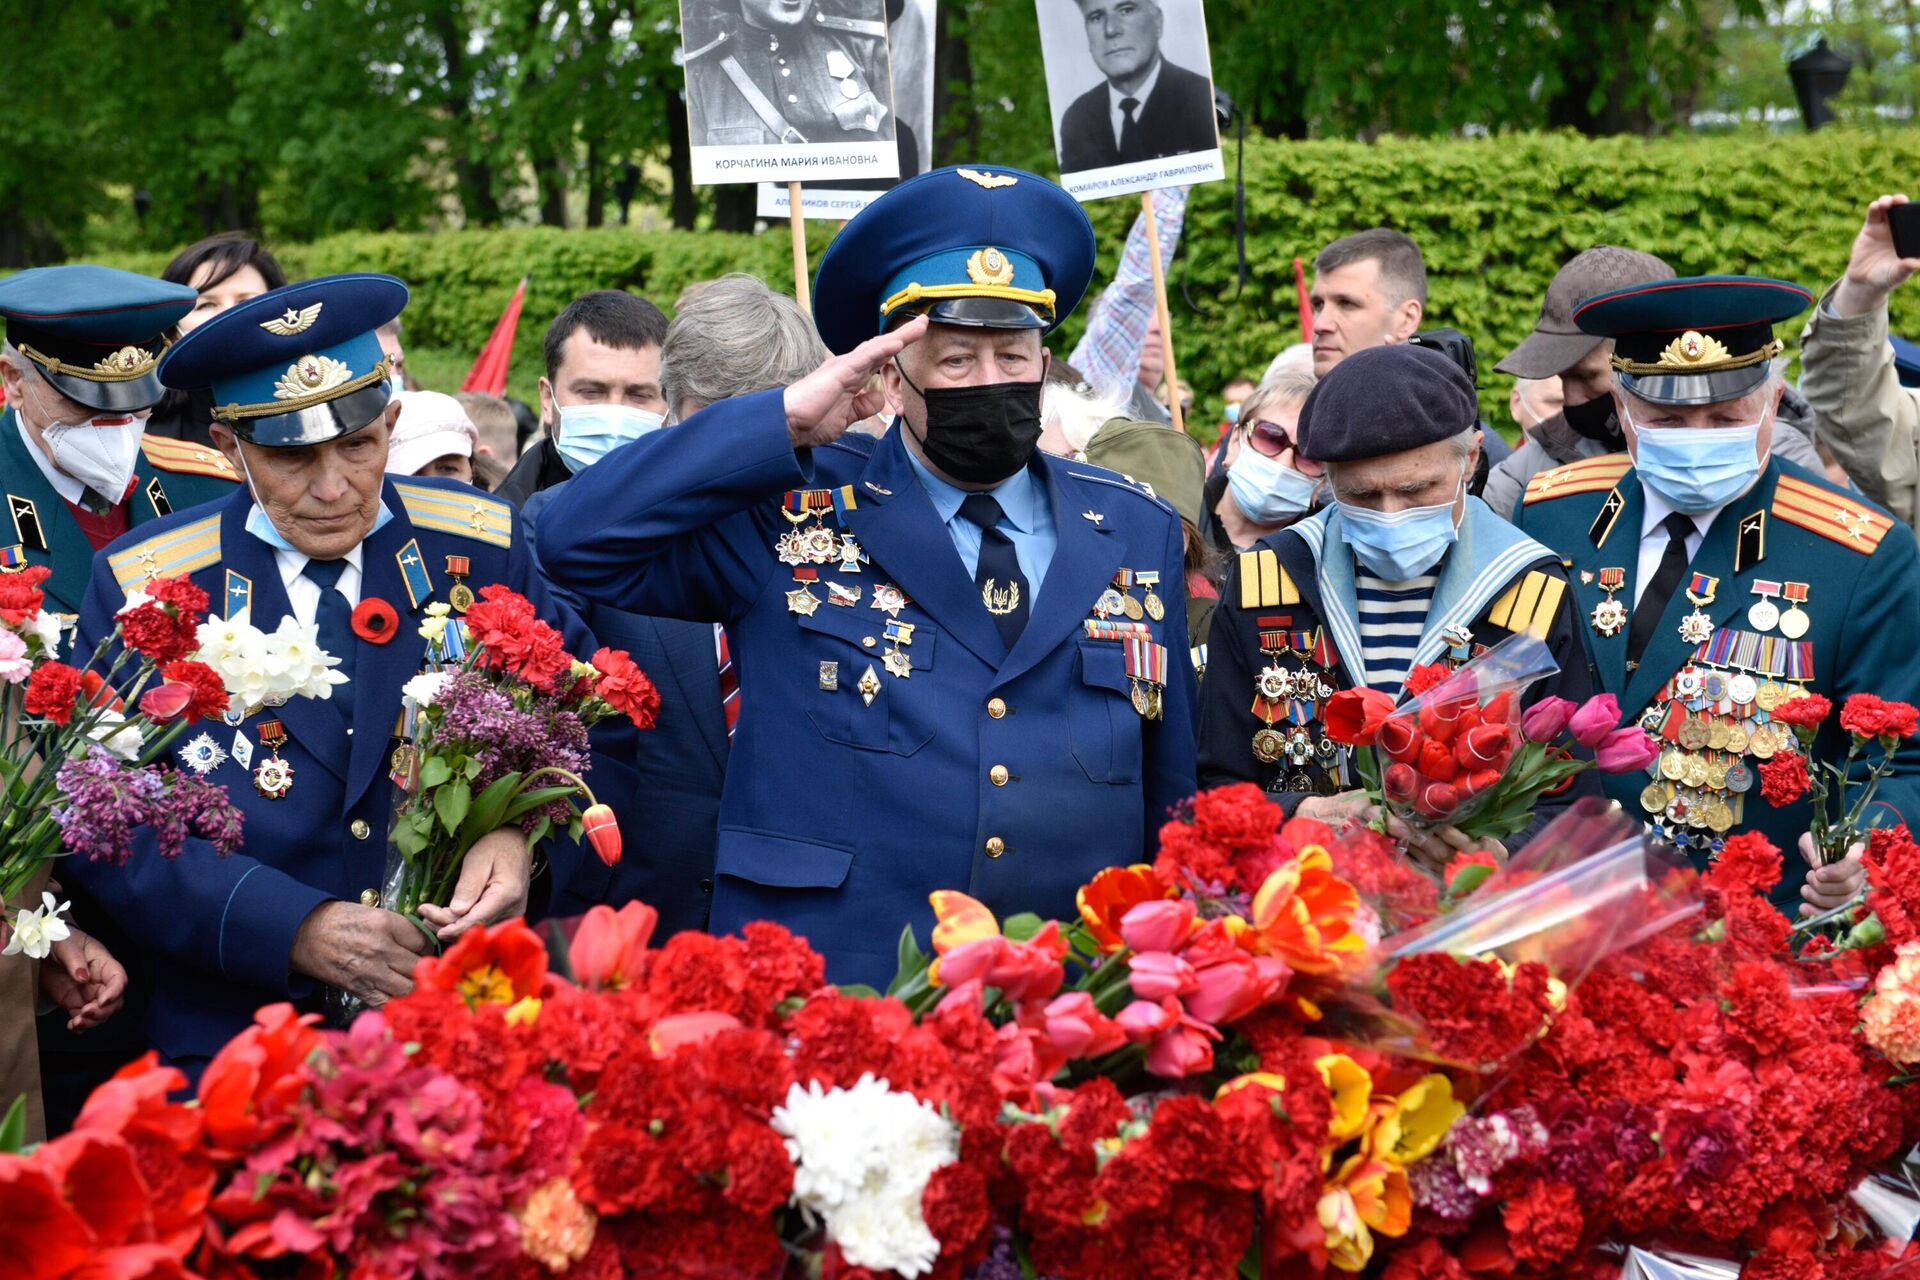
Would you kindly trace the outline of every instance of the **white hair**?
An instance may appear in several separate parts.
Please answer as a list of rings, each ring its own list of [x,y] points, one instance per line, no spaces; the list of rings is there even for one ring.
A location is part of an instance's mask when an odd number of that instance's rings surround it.
[[[1288,346],[1272,360],[1262,377],[1262,383],[1282,373],[1293,372],[1311,375],[1313,371],[1312,346],[1305,341]]]
[[[1063,438],[1074,456],[1083,456],[1089,443],[1101,426],[1112,419],[1125,417],[1126,408],[1114,399],[1100,396],[1089,389],[1083,390],[1063,382],[1048,381],[1043,390],[1042,418],[1057,422]]]

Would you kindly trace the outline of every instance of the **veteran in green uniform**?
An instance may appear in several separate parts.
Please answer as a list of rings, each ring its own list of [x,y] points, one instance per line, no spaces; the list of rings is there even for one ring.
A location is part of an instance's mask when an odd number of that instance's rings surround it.
[[[1701,277],[1640,284],[1585,300],[1573,314],[1582,331],[1614,340],[1615,403],[1629,452],[1574,461],[1535,476],[1515,516],[1522,528],[1566,556],[1600,685],[1618,696],[1625,718],[1661,738],[1664,750],[1647,775],[1607,776],[1608,792],[1701,862],[1736,832],[1760,831],[1787,853],[1776,903],[1838,906],[1857,890],[1861,873],[1855,856],[1813,872],[1807,802],[1775,808],[1760,795],[1759,766],[1797,748],[1789,729],[1771,720],[1779,705],[1813,691],[1838,703],[1855,692],[1920,702],[1920,670],[1911,653],[1920,629],[1920,560],[1912,530],[1877,507],[1774,455],[1771,448],[1783,385],[1768,363],[1780,348],[1772,327],[1804,311],[1811,295],[1788,282],[1748,277]],[[1920,819],[1920,750],[1903,743],[1868,821],[1884,824]],[[1814,743],[1817,756],[1838,762],[1846,746],[1835,716]]]
[[[737,11],[724,5],[715,26],[688,41],[689,130],[696,145],[725,146],[885,141],[892,138],[887,30],[881,5],[874,2],[872,19],[839,16],[818,0],[738,0]]]

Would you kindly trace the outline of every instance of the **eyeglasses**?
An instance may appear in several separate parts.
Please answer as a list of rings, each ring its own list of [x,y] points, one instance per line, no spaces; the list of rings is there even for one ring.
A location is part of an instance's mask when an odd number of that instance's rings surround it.
[[[1255,419],[1247,424],[1248,442],[1255,450],[1268,457],[1277,457],[1295,448],[1294,436],[1284,427],[1265,419]]]

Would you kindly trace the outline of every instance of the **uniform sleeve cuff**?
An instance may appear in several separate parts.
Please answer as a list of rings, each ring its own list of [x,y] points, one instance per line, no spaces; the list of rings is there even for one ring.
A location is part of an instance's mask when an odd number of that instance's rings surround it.
[[[262,864],[255,864],[233,885],[217,924],[216,954],[222,974],[292,999],[308,994],[317,986],[311,978],[293,973],[290,962],[295,939],[306,919],[320,906],[334,900],[333,896]]]

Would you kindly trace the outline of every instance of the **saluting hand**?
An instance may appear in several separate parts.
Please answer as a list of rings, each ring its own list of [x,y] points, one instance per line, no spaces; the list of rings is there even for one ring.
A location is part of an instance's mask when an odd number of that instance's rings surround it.
[[[826,445],[839,438],[853,423],[881,412],[885,407],[883,393],[869,387],[874,376],[905,347],[925,336],[929,322],[922,316],[893,331],[870,339],[846,355],[835,356],[783,392],[791,439],[796,449]]]
[[[395,912],[345,901],[332,901],[315,909],[297,931],[290,960],[293,970],[346,991],[373,1007],[412,991],[414,963],[428,950],[428,939],[414,924]]]
[[[525,913],[530,889],[530,849],[524,834],[514,827],[497,829],[476,841],[463,860],[461,872],[448,906],[423,905],[419,911],[424,922],[435,928],[442,943],[449,943],[477,924],[490,924]]]
[[[1892,290],[1920,271],[1920,259],[1899,257],[1894,248],[1888,213],[1893,206],[1909,203],[1906,195],[1883,195],[1869,205],[1864,223],[1855,240],[1844,277],[1832,297],[1833,310],[1842,317],[1861,315],[1884,304]]]

